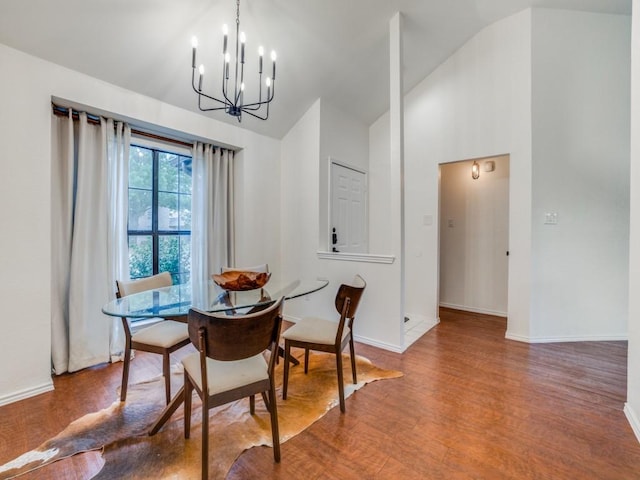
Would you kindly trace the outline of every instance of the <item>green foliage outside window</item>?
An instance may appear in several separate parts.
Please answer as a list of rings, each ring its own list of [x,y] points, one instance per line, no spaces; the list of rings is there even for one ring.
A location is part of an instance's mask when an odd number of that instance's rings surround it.
[[[175,283],[184,283],[189,280],[191,263],[190,240],[191,218],[191,158],[171,153],[138,146],[131,146],[129,168],[129,203],[128,214],[130,278],[144,277],[164,271],[170,272]]]

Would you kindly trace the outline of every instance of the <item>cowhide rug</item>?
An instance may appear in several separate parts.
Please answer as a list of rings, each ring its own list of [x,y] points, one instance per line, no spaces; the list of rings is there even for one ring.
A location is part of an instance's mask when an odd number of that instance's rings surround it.
[[[185,440],[183,433],[183,409],[179,408],[159,433],[152,437],[147,436],[148,430],[165,406],[163,382],[161,378],[130,386],[126,403],[116,400],[111,406],[98,412],[88,414],[73,422],[57,436],[46,441],[36,449],[28,452],[0,467],[0,479],[9,479],[40,468],[43,478],[47,478],[46,465],[79,453],[102,449],[104,466],[93,478],[97,480],[126,479],[188,479],[200,477],[201,411],[199,399],[194,399],[190,440]],[[278,384],[277,403],[281,443],[301,432],[338,404],[337,380],[334,355],[312,352],[310,356],[309,373],[305,376],[302,365],[290,369],[289,392],[287,401],[281,400],[281,386]],[[256,396],[256,416],[250,416],[248,398],[210,410],[210,478],[222,479],[242,452],[254,446],[272,445],[269,415],[261,399]],[[344,359],[345,396],[349,396],[369,382],[382,379],[401,377],[402,373],[379,368],[363,357],[357,357],[358,385],[351,384],[350,362],[346,355]],[[182,383],[182,372],[176,371],[172,376],[172,391],[176,392]],[[277,366],[276,377],[281,384],[283,361]]]

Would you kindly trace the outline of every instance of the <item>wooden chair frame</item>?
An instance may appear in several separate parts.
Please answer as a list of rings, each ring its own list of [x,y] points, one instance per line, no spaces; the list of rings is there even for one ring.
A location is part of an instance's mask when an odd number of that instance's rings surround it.
[[[250,398],[250,414],[255,414],[255,395],[260,393],[270,414],[273,443],[274,458],[275,462],[280,462],[280,445],[274,372],[275,368],[282,321],[282,308],[284,296],[266,309],[252,314],[233,316],[205,312],[195,309],[189,311],[188,324],[190,339],[199,351],[200,361],[200,386],[185,367],[184,376],[185,386],[184,425],[184,438],[190,438],[190,423],[192,408],[192,395],[194,390],[202,401],[202,479],[208,478],[209,409],[246,397]],[[270,352],[267,364],[268,379],[255,382],[209,396],[207,358],[223,362],[248,359],[266,351]]]
[[[294,340],[285,337],[284,358],[284,375],[282,391],[282,396],[285,401],[287,397],[289,372],[292,346],[305,349],[304,374],[308,374],[309,354],[310,350],[320,351],[335,354],[338,383],[340,407],[341,413],[345,412],[344,386],[342,352],[348,343],[349,344],[353,383],[357,384],[357,378],[353,332],[353,325],[357,309],[363,292],[367,283],[357,274],[355,281],[363,286],[358,286],[343,284],[339,287],[335,300],[335,308],[341,314],[337,327],[334,344],[316,343],[308,341]],[[347,324],[349,331],[343,339],[344,328]]]
[[[120,398],[123,403],[126,399],[132,350],[138,350],[162,355],[162,369],[165,382],[165,391],[166,403],[169,404],[171,398],[170,365],[170,354],[190,343],[188,338],[166,348],[133,340],[133,337],[128,318],[121,316],[123,328],[125,335],[125,345],[123,367],[123,373]],[[136,293],[154,288],[172,285],[170,273],[164,272],[153,276],[128,282],[116,281],[116,297],[121,298],[129,294]],[[148,283],[154,286],[147,288],[143,287]],[[176,321],[174,320],[162,320],[165,321]]]

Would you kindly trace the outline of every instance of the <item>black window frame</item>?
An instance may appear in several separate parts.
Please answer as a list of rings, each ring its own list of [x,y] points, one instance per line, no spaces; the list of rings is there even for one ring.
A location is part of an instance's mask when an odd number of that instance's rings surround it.
[[[141,148],[152,152],[152,171],[151,230],[131,230],[129,226],[130,225],[129,218],[127,218],[127,242],[128,248],[131,237],[151,237],[152,241],[152,275],[160,273],[159,269],[160,257],[160,237],[167,236],[191,236],[191,230],[182,230],[178,229],[162,230],[159,229],[159,197],[160,193],[176,193],[179,195],[192,195],[192,193],[187,194],[180,192],[171,192],[159,189],[159,160],[160,154],[176,155],[177,157],[192,159],[192,156],[177,152],[132,141],[129,147]],[[185,277],[190,277],[191,272],[187,271],[180,271],[176,272],[168,272],[171,274],[174,284],[178,284],[177,280]],[[127,184],[128,191],[134,190],[145,191],[149,190],[138,187],[131,187]],[[131,276],[131,279],[144,278]]]

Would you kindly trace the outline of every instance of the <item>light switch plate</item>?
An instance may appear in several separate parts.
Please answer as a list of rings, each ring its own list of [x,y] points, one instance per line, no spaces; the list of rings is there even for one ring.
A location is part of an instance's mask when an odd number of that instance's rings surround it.
[[[558,214],[555,212],[547,212],[546,214],[545,212],[545,217],[544,224],[549,225],[556,225],[558,222]]]

